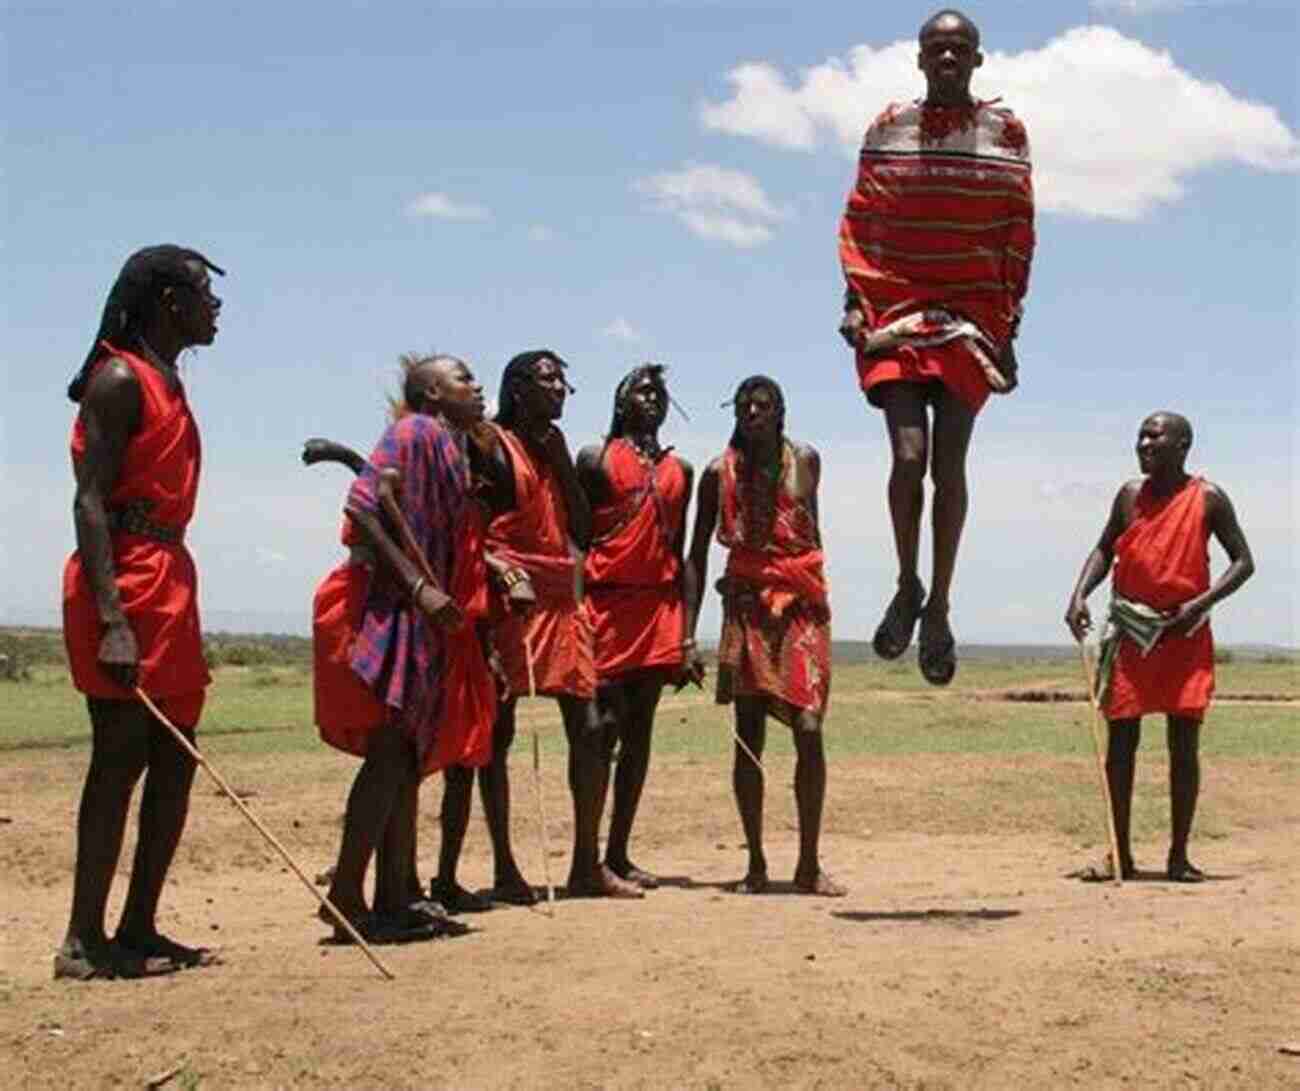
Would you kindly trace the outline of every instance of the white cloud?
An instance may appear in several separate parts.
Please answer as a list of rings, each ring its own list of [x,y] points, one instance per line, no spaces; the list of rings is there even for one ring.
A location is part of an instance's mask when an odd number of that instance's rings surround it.
[[[1182,197],[1186,176],[1213,165],[1231,163],[1272,171],[1300,170],[1300,142],[1272,107],[1235,96],[1222,85],[1197,78],[1178,66],[1170,56],[1108,26],[1071,28],[1039,49],[1013,54],[989,53],[974,86],[975,94],[999,94],[1027,123],[1034,155],[1036,195],[1042,210],[1131,221]],[[812,150],[825,133],[848,154],[855,154],[866,126],[885,104],[920,90],[914,42],[900,41],[878,49],[864,44],[853,48],[846,59],[832,58],[789,79],[777,67],[763,62],[740,65],[728,74],[734,89],[730,99],[701,106],[700,119],[705,128],[748,137],[785,149]]]
[[[491,218],[490,211],[483,206],[470,203],[460,203],[442,192],[430,192],[421,195],[410,201],[406,207],[407,214],[416,217],[425,217],[445,219],[457,221],[483,221]]]
[[[527,233],[527,237],[529,241],[537,243],[546,243],[554,240],[556,236],[554,231],[550,228],[544,225],[537,224],[529,227]]]
[[[620,315],[599,331],[607,337],[628,343],[634,343],[643,340],[644,335]]]
[[[687,164],[681,170],[659,173],[637,181],[634,186],[636,191],[649,198],[656,208],[675,216],[698,236],[745,248],[761,245],[771,239],[773,225],[788,215],[768,198],[757,179],[747,173],[711,164]]]
[[[1104,14],[1118,14],[1132,16],[1141,16],[1166,11],[1178,11],[1193,6],[1192,0],[1090,0],[1089,8]]]

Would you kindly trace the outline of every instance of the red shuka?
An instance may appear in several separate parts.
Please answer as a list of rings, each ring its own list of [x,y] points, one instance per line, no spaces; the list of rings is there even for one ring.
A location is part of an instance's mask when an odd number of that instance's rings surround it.
[[[165,699],[200,694],[211,680],[203,654],[197,599],[197,573],[191,556],[182,542],[168,543],[138,534],[113,532],[112,543],[115,580],[123,609],[139,647],[139,686],[152,697]],[[131,504],[148,504],[145,516],[150,522],[183,531],[193,516],[200,474],[201,452],[198,429],[181,388],[171,389],[163,375],[142,358],[104,343],[102,361],[115,357],[124,360],[138,381],[141,398],[140,425],[127,445],[120,474],[104,504],[111,510]],[[102,626],[96,602],[79,553],[74,552],[66,563],[63,576],[63,629],[74,687],[90,696],[130,700],[134,694],[112,682],[97,663]],[[85,424],[79,413],[71,435],[71,453],[74,464],[80,463],[86,452]],[[202,702],[196,698],[194,719]]]
[[[988,101],[968,107],[938,107],[915,102],[891,104],[868,128],[860,151],[858,174],[839,227],[839,254],[848,289],[863,307],[867,330],[876,330],[904,316],[938,306],[973,321],[999,350],[1014,333],[1027,285],[1035,241],[1029,142],[1023,125],[1010,110]],[[880,356],[856,358],[860,385],[876,405],[881,382],[938,380],[977,412],[989,395],[987,381],[962,339],[942,345],[901,348]]]
[[[487,529],[487,550],[528,573],[538,602],[525,616],[508,611],[495,625],[495,643],[505,669],[512,697],[530,695],[529,649],[532,656],[531,688],[536,695],[593,697],[595,689],[592,631],[585,605],[575,601],[576,550],[571,546],[563,491],[552,470],[531,454],[521,439],[509,430],[493,425],[510,456],[515,482],[516,508],[493,518]]]
[[[485,520],[481,504],[467,501],[456,526],[450,593],[466,617],[466,625],[456,632],[443,634],[444,650],[437,732],[421,764],[422,776],[453,766],[484,767],[491,759],[492,729],[496,713],[496,692],[475,627],[488,613],[488,588],[484,550]],[[315,718],[322,741],[344,752],[364,757],[374,731],[389,718],[389,710],[351,668],[352,652],[365,608],[372,571],[369,564],[351,558],[331,571],[319,585],[313,601],[314,704]],[[351,519],[345,516],[342,538],[344,545],[355,546],[359,539]]]
[[[1143,483],[1136,498],[1132,522],[1114,543],[1115,564],[1112,577],[1114,593],[1164,611],[1173,609],[1210,588],[1208,529],[1205,517],[1205,484],[1202,478],[1190,478],[1179,491],[1168,497],[1153,496],[1149,481]],[[1201,720],[1214,690],[1213,639],[1208,621],[1189,636],[1166,632],[1146,656],[1131,640],[1121,638],[1112,676],[1106,710],[1108,720],[1127,719],[1155,712]]]
[[[782,476],[777,486],[771,534],[763,542],[743,473],[742,455],[730,446],[723,455],[720,479],[718,542],[729,549],[726,571],[719,586],[723,594],[724,616],[719,645],[717,702],[728,703],[735,697],[760,696],[767,698],[769,712],[784,723],[797,727],[800,711],[813,711],[819,725],[828,704],[831,675],[830,614],[823,550],[809,506],[791,494],[795,457],[787,441],[784,451]]]
[[[593,542],[586,560],[587,604],[594,634],[596,675],[603,682],[640,670],[679,668],[683,662],[684,607],[679,580],[681,563],[677,550],[688,502],[685,472],[679,460],[667,451],[656,463],[646,458],[625,438],[611,439],[601,454],[610,498],[593,509]]]

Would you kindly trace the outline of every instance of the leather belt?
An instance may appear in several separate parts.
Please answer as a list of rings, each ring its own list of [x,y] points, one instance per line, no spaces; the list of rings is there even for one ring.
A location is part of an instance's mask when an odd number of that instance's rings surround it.
[[[181,544],[184,539],[184,528],[155,522],[146,515],[154,506],[154,502],[148,500],[130,501],[121,507],[109,509],[106,511],[110,532],[136,535],[152,539],[167,544]]]

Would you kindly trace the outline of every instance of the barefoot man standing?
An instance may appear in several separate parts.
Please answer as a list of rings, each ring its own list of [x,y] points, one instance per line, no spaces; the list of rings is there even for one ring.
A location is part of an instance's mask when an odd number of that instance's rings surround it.
[[[810,446],[784,436],[784,399],[779,385],[762,375],[741,382],[734,399],[736,426],[726,451],[707,466],[700,482],[689,561],[694,571],[688,586],[689,631],[693,640],[706,576],[710,541],[716,527],[718,542],[729,550],[726,570],[718,585],[725,611],[718,653],[717,703],[734,703],[737,744],[734,751],[733,786],[749,851],[748,871],[736,892],[761,894],[768,886],[768,868],[762,845],[763,774],[757,763],[763,754],[768,713],[791,728],[796,749],[795,792],[799,815],[800,853],[793,880],[797,892],[835,897],[846,893],[820,867],[818,846],[826,783],[826,767],[821,729],[830,689],[830,612],[818,521],[819,454]]]
[[[483,805],[494,849],[494,900],[530,905],[536,898],[513,856],[509,826],[510,796],[507,757],[514,738],[517,697],[533,694],[557,698],[569,747],[569,780],[575,824],[572,864],[566,887],[570,896],[643,897],[641,888],[618,877],[599,860],[598,833],[607,779],[607,765],[594,702],[596,680],[591,624],[580,594],[581,554],[591,539],[591,512],[563,434],[554,422],[561,417],[569,388],[564,376],[565,362],[547,349],[515,355],[503,372],[495,429],[514,472],[515,510],[495,517],[488,528],[487,546],[495,563],[504,567],[503,581],[509,595],[523,583],[530,584],[536,605],[526,613],[509,613],[495,626],[494,633],[510,695],[502,702],[494,729],[492,761],[479,774]]]
[[[861,151],[857,178],[840,225],[839,251],[847,288],[840,332],[855,350],[859,381],[869,403],[883,410],[893,457],[888,496],[899,569],[898,588],[872,640],[877,655],[891,660],[905,653],[920,618],[918,665],[925,679],[936,686],[948,684],[956,672],[955,642],[948,620],[950,591],[967,507],[966,458],[975,418],[991,392],[1008,393],[1017,383],[1013,349],[1034,246],[1033,207],[1028,140],[1023,125],[1008,109],[970,96],[971,73],[983,63],[978,28],[961,13],[944,9],[921,26],[918,64],[928,83],[924,100],[889,105],[868,129]],[[929,598],[916,572],[927,466],[932,478],[933,558]]]
[[[587,605],[594,631],[598,705],[608,747],[619,746],[605,864],[614,873],[649,890],[659,885],[657,877],[631,862],[627,846],[648,770],[654,717],[665,682],[682,680],[684,668],[697,677],[693,642],[684,641],[685,627],[683,554],[686,510],[693,484],[693,467],[660,443],[658,435],[669,405],[663,365],[649,363],[632,370],[617,387],[611,424],[604,444],[583,448],[576,465],[593,512],[593,538],[586,564]]]
[[[201,445],[176,364],[181,350],[214,342],[220,302],[211,290],[209,271],[222,272],[196,251],[165,244],[138,251],[127,260],[108,297],[98,333],[67,395],[80,406],[71,441],[76,482],[74,509],[77,549],[66,564],[63,581],[64,634],[74,686],[85,695],[92,727],[92,753],[80,804],[72,909],[66,937],[53,962],[55,978],[138,977],[151,968],[198,966],[212,960],[205,949],[185,946],[158,933],[155,921],[161,891],[185,825],[196,764],[134,694],[135,686],[144,690],[192,742],[210,679],[202,652],[195,565],[183,541],[197,501]],[[145,779],[129,890],[116,936],[109,942],[104,929],[106,903],[122,845],[130,798],[142,772]]]
[[[1130,836],[1130,813],[1141,716],[1153,712],[1166,714],[1169,757],[1172,840],[1165,868],[1171,881],[1198,882],[1205,876],[1188,859],[1187,845],[1199,791],[1199,731],[1214,688],[1213,642],[1209,624],[1209,608],[1241,586],[1255,572],[1252,555],[1228,496],[1216,485],[1186,472],[1184,465],[1194,437],[1188,420],[1175,412],[1157,412],[1141,423],[1136,450],[1144,477],[1127,482],[1118,493],[1099,541],[1087,558],[1071,596],[1065,620],[1076,640],[1083,640],[1092,623],[1086,600],[1114,564],[1111,603],[1103,633],[1097,695],[1110,727],[1106,765],[1120,860],[1078,873],[1085,879],[1102,879],[1116,865],[1126,879],[1135,873]],[[1212,534],[1225,550],[1231,563],[1215,582],[1210,580],[1208,542]]]

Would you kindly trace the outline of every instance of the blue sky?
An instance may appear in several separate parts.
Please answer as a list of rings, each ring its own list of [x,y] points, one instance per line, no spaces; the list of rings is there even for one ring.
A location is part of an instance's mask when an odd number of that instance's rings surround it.
[[[850,357],[836,336],[841,288],[834,238],[860,132],[885,101],[919,94],[913,37],[929,6],[809,4],[799,8],[725,3],[210,5],[139,3],[126,7],[15,3],[5,13],[9,107],[5,127],[6,378],[0,480],[0,621],[56,621],[62,560],[72,545],[66,382],[90,343],[107,289],[130,250],[164,240],[198,247],[227,269],[220,339],[185,364],[205,443],[204,484],[192,537],[209,627],[305,629],[313,586],[335,561],[344,471],[298,465],[300,440],[319,433],[368,449],[378,434],[398,352],[434,347],[468,357],[492,393],[512,353],[546,344],[569,359],[577,388],[563,423],[574,447],[599,437],[617,378],[647,357],[669,364],[671,388],[692,419],[669,418],[668,439],[699,466],[722,447],[731,422],[721,404],[744,375],[766,371],[786,386],[790,433],[816,443],[824,455],[823,516],[838,636],[869,637],[895,578],[883,489],[888,462],[881,422],[857,394]],[[1026,121],[1035,155],[1039,242],[1021,338],[1022,389],[981,414],[971,453],[972,507],[955,587],[953,625],[961,640],[1062,642],[1064,599],[1120,482],[1137,471],[1131,449],[1140,417],[1162,406],[1186,412],[1198,430],[1191,465],[1228,489],[1256,553],[1259,575],[1215,616],[1220,640],[1300,644],[1296,523],[1298,31],[1293,3],[1097,2],[971,5],[988,57],[973,90],[1007,103]]]

